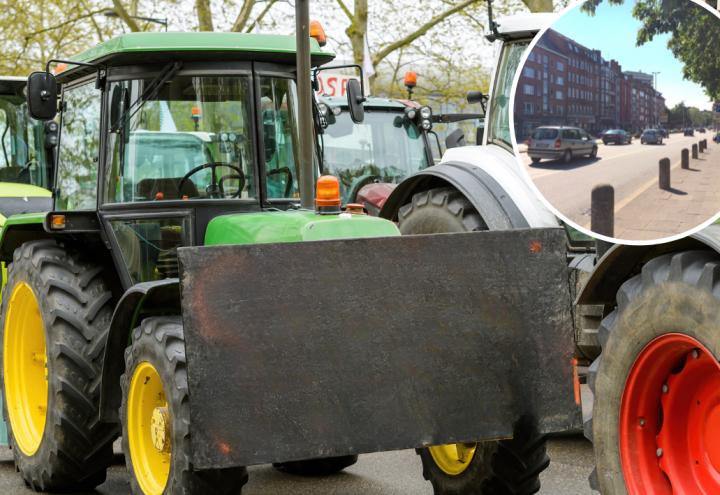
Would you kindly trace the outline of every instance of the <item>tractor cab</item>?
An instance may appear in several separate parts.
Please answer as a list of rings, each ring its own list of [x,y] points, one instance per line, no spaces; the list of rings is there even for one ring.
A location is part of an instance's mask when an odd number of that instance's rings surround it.
[[[322,217],[301,207],[301,185],[304,180],[314,183],[319,167],[316,153],[312,157],[314,175],[302,178],[300,173],[298,100],[295,39],[289,36],[212,33],[133,33],[105,42],[75,57],[55,79],[48,71],[31,74],[30,102],[42,118],[54,118],[55,101],[46,95],[58,94],[62,132],[59,144],[53,211],[61,215],[99,219],[105,231],[124,286],[177,276],[177,247],[209,243],[242,243],[277,240],[302,240],[301,227]],[[311,39],[311,65],[317,66],[332,60],[334,55],[321,51],[316,41]],[[264,214],[260,217],[244,216],[240,221],[235,213]],[[72,221],[57,229],[72,233]],[[286,212],[281,221],[267,212]],[[340,203],[328,209],[340,214]]]
[[[0,76],[0,213],[4,223],[4,218],[17,213],[46,210],[50,208],[53,151],[57,140],[57,123],[53,122],[44,123],[33,119],[28,115],[25,93],[27,78]]]
[[[429,107],[421,107],[413,102],[368,96],[364,104],[364,119],[362,123],[354,123],[349,114],[347,100],[341,97],[319,96],[318,107],[325,120],[319,139],[321,144],[324,172],[337,176],[340,180],[343,203],[364,202],[365,196],[359,196],[360,190],[371,184],[397,184],[407,177],[434,164],[428,133],[424,130],[421,111],[431,113]]]

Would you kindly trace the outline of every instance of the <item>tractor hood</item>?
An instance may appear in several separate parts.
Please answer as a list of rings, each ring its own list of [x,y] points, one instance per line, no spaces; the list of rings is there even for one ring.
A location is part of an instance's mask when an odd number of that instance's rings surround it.
[[[6,218],[13,215],[38,212],[49,211],[52,209],[52,203],[51,192],[46,189],[32,185],[9,182],[0,182],[0,226],[4,225]]]
[[[284,242],[293,242],[338,239],[380,237],[390,237],[400,235],[395,224],[386,220],[369,216],[344,213],[335,215],[319,215],[312,211],[277,211],[273,212],[233,214],[218,216],[209,222],[205,236],[205,245],[239,245]]]

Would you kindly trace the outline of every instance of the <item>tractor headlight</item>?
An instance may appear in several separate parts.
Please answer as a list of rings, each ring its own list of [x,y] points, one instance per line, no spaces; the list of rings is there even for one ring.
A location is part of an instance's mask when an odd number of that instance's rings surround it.
[[[413,108],[406,108],[404,112],[408,120],[413,121],[416,119],[417,115],[417,110]]]
[[[423,119],[421,123],[422,130],[429,131],[432,129],[432,123],[430,119]]]
[[[426,106],[425,106],[420,109],[420,115],[422,119],[430,120],[432,116],[432,111],[430,107]]]

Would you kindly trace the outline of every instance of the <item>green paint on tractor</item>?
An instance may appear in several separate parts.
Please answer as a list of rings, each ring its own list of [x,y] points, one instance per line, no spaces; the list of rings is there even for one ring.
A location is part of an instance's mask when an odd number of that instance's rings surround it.
[[[292,242],[367,237],[384,237],[401,235],[395,224],[386,220],[368,216],[347,214],[337,215],[318,215],[310,211],[288,211],[286,212],[271,212],[244,214],[233,214],[218,216],[209,222],[205,237],[205,245],[235,244],[240,245],[279,242]]]

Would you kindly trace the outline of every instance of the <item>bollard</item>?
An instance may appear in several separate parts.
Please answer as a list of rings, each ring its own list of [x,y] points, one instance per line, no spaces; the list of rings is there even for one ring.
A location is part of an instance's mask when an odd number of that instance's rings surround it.
[[[696,144],[692,144],[692,157],[693,159],[697,159],[698,157],[698,145]]]
[[[681,150],[681,165],[683,169],[689,169],[689,151],[686,147]]]
[[[604,185],[599,185],[593,188],[591,194],[591,231],[597,234],[606,236],[613,237],[614,233],[614,187],[605,183]]]
[[[659,188],[664,190],[668,190],[671,188],[670,171],[670,158],[664,158],[659,161]]]
[[[705,148],[705,141],[703,140],[702,139],[699,143],[699,152],[702,153],[704,152]]]
[[[707,139],[703,139],[703,151],[706,151],[708,148],[708,144]]]

